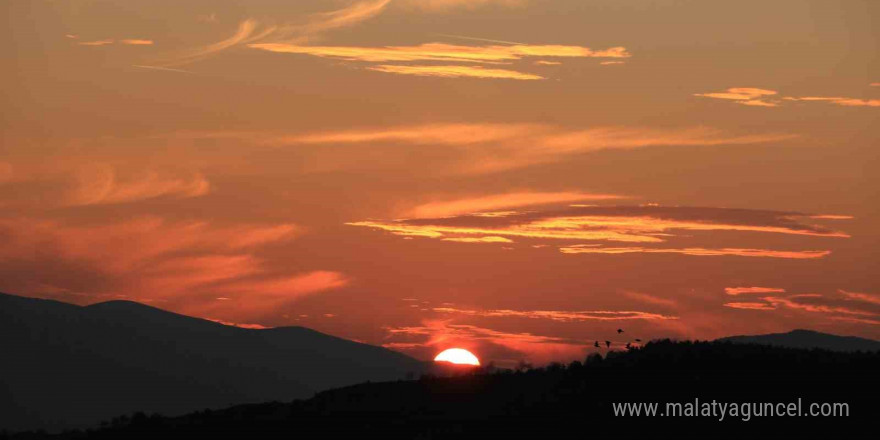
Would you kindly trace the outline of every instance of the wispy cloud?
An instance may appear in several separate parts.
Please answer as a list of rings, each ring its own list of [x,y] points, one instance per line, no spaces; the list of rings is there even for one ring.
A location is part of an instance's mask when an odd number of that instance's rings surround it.
[[[756,294],[779,293],[784,293],[785,289],[780,288],[762,287],[726,287],[724,290],[727,295],[737,296],[743,294]]]
[[[525,212],[507,212],[502,215],[476,215],[472,214],[431,218],[418,218],[389,221],[366,221],[347,223],[350,225],[378,229],[402,236],[434,238],[451,238],[495,236],[511,238],[622,242],[637,243],[663,243],[676,236],[677,231],[718,231],[751,232],[824,237],[847,238],[847,234],[799,221],[806,215],[791,212],[714,208],[645,206],[570,206],[565,208],[537,210]],[[564,253],[622,254],[627,253],[675,253],[706,256],[719,255],[762,256],[784,258],[819,258],[828,255],[830,251],[778,251],[766,249],[712,248],[696,248],[596,247],[596,245],[566,245],[559,250]],[[452,205],[452,210],[479,209],[478,199],[472,199],[458,206]],[[489,206],[495,200],[487,199]]]
[[[434,312],[484,317],[504,317],[542,319],[565,322],[580,321],[610,321],[633,320],[671,320],[678,319],[678,317],[639,311],[608,311],[604,310],[592,311],[524,310],[487,310],[461,309],[445,307],[433,308]]]
[[[782,99],[790,101],[817,102],[826,102],[842,106],[855,107],[880,107],[880,99],[862,99],[846,97],[825,97],[809,96],[807,97],[787,97]]]
[[[307,46],[279,43],[258,43],[248,44],[251,48],[273,52],[298,54],[365,62],[401,62],[424,61],[487,63],[511,62],[528,57],[573,58],[626,58],[632,56],[624,47],[617,47],[601,50],[593,50],[587,47],[558,45],[511,45],[465,46],[434,42],[413,46],[360,47],[354,46]]]
[[[622,254],[635,253],[658,254],[678,254],[696,256],[730,256],[753,257],[783,258],[792,259],[815,259],[824,257],[832,253],[826,250],[818,251],[785,251],[765,249],[721,248],[655,248],[633,247],[580,247],[576,245],[559,248],[562,253],[571,254]]]
[[[577,192],[514,192],[474,197],[437,201],[421,204],[408,211],[406,215],[417,218],[443,217],[456,215],[498,211],[504,209],[550,204],[566,203],[587,201],[614,200],[624,198],[624,196],[609,194],[596,194]]]
[[[418,9],[431,12],[444,12],[460,8],[469,9],[473,9],[490,5],[497,5],[509,7],[520,7],[526,5],[529,0],[404,0],[400,1],[405,7]]]
[[[433,65],[376,65],[366,69],[380,72],[407,75],[436,77],[449,78],[460,78],[464,77],[486,79],[538,80],[546,79],[542,76],[504,69],[492,69],[479,66]]]
[[[723,92],[702,93],[693,95],[697,96],[717,99],[732,100],[740,104],[752,106],[775,107],[778,105],[775,101],[766,101],[764,98],[771,96],[777,95],[777,91],[765,89],[746,87],[740,87],[736,88],[730,88]]]
[[[194,74],[194,72],[188,71],[186,70],[167,67],[156,66],[142,65],[132,65],[132,67],[143,69],[160,71],[169,72],[181,73],[190,74]]]
[[[722,305],[725,307],[748,310],[762,310],[769,311],[776,310],[776,307],[768,303],[762,302],[730,302]]]
[[[351,129],[264,138],[261,142],[277,145],[292,144],[344,144],[397,143],[415,145],[441,145],[459,149],[464,157],[453,172],[469,174],[489,173],[562,160],[571,155],[614,149],[626,150],[662,146],[708,146],[760,144],[787,141],[798,137],[791,134],[773,133],[738,135],[704,127],[692,127],[676,129],[653,129],[614,127],[601,127],[585,129],[572,129],[550,125],[538,124],[451,123],[362,129]],[[479,149],[463,147],[479,145]],[[253,139],[253,135],[241,134]]]
[[[859,301],[880,305],[880,295],[874,294],[854,292],[847,291],[842,289],[837,291],[847,299]]]
[[[119,43],[126,45],[153,45],[154,41],[153,40],[145,39],[122,39]]]
[[[80,225],[24,218],[0,220],[0,232],[5,238],[5,245],[0,251],[0,262],[20,268],[34,268],[35,274],[23,273],[24,279],[39,278],[56,287],[51,292],[40,286],[4,283],[4,287],[26,294],[46,295],[83,302],[93,302],[120,295],[140,301],[160,301],[172,310],[204,317],[231,320],[257,318],[272,314],[280,307],[305,296],[346,286],[349,281],[342,273],[330,270],[271,268],[258,254],[265,246],[279,244],[293,239],[301,233],[301,228],[291,224],[257,225],[244,224],[221,226],[199,221],[169,221],[155,217],[143,217],[110,224]],[[49,277],[43,275],[44,267],[53,267]],[[78,293],[71,298],[68,291]],[[38,249],[52,249],[43,253]]]
[[[828,319],[875,325],[880,323],[877,318],[880,314],[879,302],[876,297],[839,290],[836,295],[828,295],[813,293],[782,296],[777,295],[762,297],[759,301],[727,303],[723,306],[734,308],[768,311],[783,309],[791,311],[820,315]]]
[[[508,45],[467,46],[435,42],[412,46],[359,47],[355,46],[309,46],[298,44],[265,42],[248,44],[252,48],[272,52],[304,55],[370,63],[384,63],[367,67],[368,70],[407,75],[459,78],[465,77],[491,79],[542,80],[543,76],[511,69],[490,68],[457,64],[435,65],[386,64],[390,62],[425,62],[507,64],[529,57],[548,58],[626,58],[632,56],[624,47],[617,47],[601,50],[594,50],[583,46],[514,44]]]
[[[114,44],[114,40],[110,39],[104,39],[104,40],[82,41],[76,43],[77,45],[86,46],[101,46],[110,45]]]
[[[622,291],[622,295],[634,300],[645,303],[664,306],[671,307],[676,305],[678,303],[676,301],[670,298],[664,298],[649,294],[641,292],[629,291]]]
[[[306,19],[303,24],[262,25],[257,19],[249,18],[241,21],[233,34],[229,37],[208,45],[177,54],[170,58],[154,63],[164,66],[174,66],[187,64],[204,59],[236,46],[262,41],[270,38],[277,44],[289,44],[293,42],[302,43],[324,32],[344,27],[351,26],[379,15],[392,0],[363,0],[344,8],[332,11],[313,14]]]
[[[68,191],[67,204],[72,205],[88,205],[122,203],[143,200],[165,196],[182,197],[197,197],[207,194],[210,190],[210,183],[205,177],[199,174],[189,177],[178,177],[165,175],[152,171],[122,177],[114,167],[103,165],[92,165],[80,169],[76,174],[76,185]]]
[[[863,99],[837,96],[833,97],[816,96],[796,97],[787,96],[779,98],[782,100],[767,100],[767,98],[778,94],[778,91],[756,88],[730,88],[723,92],[699,93],[693,95],[695,96],[735,101],[736,103],[749,106],[772,107],[778,107],[784,102],[792,102],[796,101],[805,102],[826,102],[842,106],[859,107],[876,107],[880,106],[880,100],[876,99]]]
[[[443,238],[442,241],[449,241],[465,243],[512,243],[513,241],[509,239],[504,237],[492,236],[486,236],[484,237],[465,237]]]

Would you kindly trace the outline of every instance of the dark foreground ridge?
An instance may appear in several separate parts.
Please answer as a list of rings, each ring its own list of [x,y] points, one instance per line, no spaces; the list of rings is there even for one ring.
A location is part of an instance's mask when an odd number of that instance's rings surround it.
[[[425,376],[418,380],[362,384],[319,393],[310,400],[243,405],[217,411],[203,411],[172,418],[140,413],[114,419],[93,430],[67,433],[57,438],[120,439],[139,438],[288,439],[311,438],[524,438],[684,438],[875,438],[880,357],[879,352],[834,352],[718,342],[675,342],[664,339],[627,352],[612,352],[604,359],[595,354],[582,362],[521,371],[480,372],[452,377]],[[722,422],[715,416],[653,417],[615,416],[612,403],[660,402],[662,412],[666,402],[689,403],[697,399],[701,402],[803,402],[804,412],[809,403],[847,403],[849,417],[751,417],[748,421],[728,415]],[[36,434],[18,434],[13,439],[43,438]]]
[[[50,432],[94,426],[102,420],[133,411],[179,415],[206,408],[223,408],[238,404],[311,397],[318,391],[370,381],[389,381],[408,377],[418,377],[425,368],[424,363],[394,351],[335,337],[302,327],[288,327],[256,330],[235,327],[177,314],[130,301],[113,301],[82,307],[66,303],[0,294],[0,429],[17,430],[44,429]]]

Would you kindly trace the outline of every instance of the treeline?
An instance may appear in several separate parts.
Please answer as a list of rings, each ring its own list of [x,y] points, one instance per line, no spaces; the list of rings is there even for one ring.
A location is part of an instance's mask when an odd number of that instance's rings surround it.
[[[56,438],[74,439],[159,438],[426,438],[546,438],[555,436],[573,438],[685,437],[704,438],[780,437],[875,438],[880,361],[880,352],[846,353],[715,342],[678,342],[663,339],[626,352],[609,352],[605,357],[594,354],[583,361],[512,370],[477,369],[468,374],[450,376],[426,375],[417,380],[363,384],[317,393],[312,399],[238,406],[221,410],[206,410],[179,417],[139,414],[118,417],[90,430],[63,433]],[[720,422],[716,416],[665,417],[614,416],[613,403],[686,403],[699,402],[739,403],[840,402],[848,404],[849,417],[752,417],[747,421],[731,416]],[[18,433],[10,438],[21,439],[48,437],[41,433]]]

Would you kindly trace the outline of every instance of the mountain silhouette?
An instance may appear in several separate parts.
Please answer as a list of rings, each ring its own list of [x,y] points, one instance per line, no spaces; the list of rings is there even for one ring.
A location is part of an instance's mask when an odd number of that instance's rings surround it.
[[[790,348],[815,349],[850,352],[855,351],[880,351],[880,341],[850,336],[842,336],[801,329],[797,329],[786,333],[781,333],[758,335],[741,335],[721,338],[717,341],[745,344],[758,344]]]
[[[268,329],[245,329],[173,313],[130,301],[112,301],[83,307],[60,302],[0,294],[0,427],[8,430],[43,429],[51,431],[89,426],[113,416],[134,411],[156,412],[170,415],[243,403],[306,398],[321,390],[369,381],[389,381],[424,372],[426,364],[397,352],[335,337],[302,327],[287,327]]]

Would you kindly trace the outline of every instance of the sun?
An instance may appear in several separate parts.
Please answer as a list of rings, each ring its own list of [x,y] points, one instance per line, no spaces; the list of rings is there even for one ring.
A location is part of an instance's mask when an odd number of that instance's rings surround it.
[[[476,356],[467,350],[459,348],[453,348],[442,351],[434,359],[435,362],[447,362],[459,365],[467,365],[480,366],[480,361]]]

